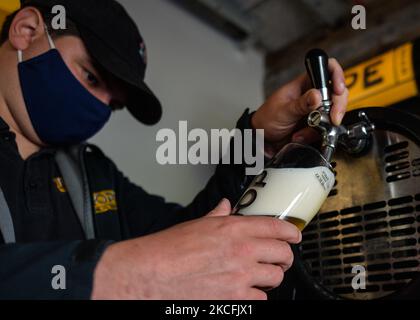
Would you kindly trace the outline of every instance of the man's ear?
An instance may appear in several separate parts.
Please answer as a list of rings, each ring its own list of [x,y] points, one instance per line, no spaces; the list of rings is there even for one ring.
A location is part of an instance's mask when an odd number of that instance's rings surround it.
[[[9,41],[12,46],[17,50],[25,50],[35,41],[39,38],[43,36],[45,32],[44,26],[44,22],[41,14],[39,10],[33,7],[25,7],[18,12],[12,22],[9,32]]]

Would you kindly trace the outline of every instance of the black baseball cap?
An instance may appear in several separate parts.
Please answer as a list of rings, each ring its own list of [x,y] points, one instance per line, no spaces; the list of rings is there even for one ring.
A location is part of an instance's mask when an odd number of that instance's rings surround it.
[[[66,10],[66,16],[75,24],[86,47],[92,58],[108,72],[123,82],[128,89],[129,97],[127,104],[127,108],[134,117],[145,124],[150,125],[156,124],[162,116],[162,108],[159,101],[144,81],[147,59],[146,46],[135,23],[121,4],[114,0],[21,0],[22,7],[31,6],[44,9],[48,12],[56,5],[62,5]]]

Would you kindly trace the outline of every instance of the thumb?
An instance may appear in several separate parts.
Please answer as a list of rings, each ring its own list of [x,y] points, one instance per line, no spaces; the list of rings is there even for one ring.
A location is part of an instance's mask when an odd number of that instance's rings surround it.
[[[231,205],[229,200],[225,198],[223,198],[215,208],[207,214],[207,218],[208,217],[227,216],[231,214]]]
[[[291,117],[294,117],[290,120],[298,121],[299,120],[321,105],[322,99],[319,90],[315,89],[311,89],[297,99],[289,103],[287,108]]]

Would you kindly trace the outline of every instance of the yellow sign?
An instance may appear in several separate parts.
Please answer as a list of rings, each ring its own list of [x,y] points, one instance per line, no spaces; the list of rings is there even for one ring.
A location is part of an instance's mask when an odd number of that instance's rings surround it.
[[[12,13],[20,8],[20,1],[18,0],[1,0],[0,3],[0,31],[6,17]]]
[[[116,211],[117,209],[117,205],[115,191],[111,190],[102,190],[104,191],[97,192],[93,194],[94,198],[95,213],[98,214],[104,213],[110,211]]]
[[[413,65],[413,47],[412,43],[407,43],[399,47],[349,69],[345,71],[346,83],[350,93],[349,100],[348,111],[362,107],[379,106],[388,106],[403,100],[416,96],[418,92]]]

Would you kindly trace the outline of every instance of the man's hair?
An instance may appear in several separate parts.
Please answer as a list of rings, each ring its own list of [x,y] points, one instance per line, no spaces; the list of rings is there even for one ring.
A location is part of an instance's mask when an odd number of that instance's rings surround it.
[[[55,37],[68,35],[79,36],[79,33],[76,25],[70,19],[66,18],[66,29],[62,30],[63,29],[54,30],[56,29],[51,28],[51,23],[54,17],[55,16],[48,12],[43,8],[35,7],[40,11],[45,23],[47,26],[51,36]],[[20,9],[7,16],[1,29],[0,38],[0,45],[1,45],[8,40],[10,27],[14,19],[18,13],[22,9]]]

